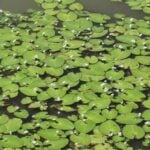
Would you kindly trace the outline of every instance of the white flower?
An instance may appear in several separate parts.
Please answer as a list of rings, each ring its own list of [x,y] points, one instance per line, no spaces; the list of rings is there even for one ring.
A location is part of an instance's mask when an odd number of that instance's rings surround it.
[[[34,140],[32,140],[32,144],[36,144],[37,142]]]
[[[88,63],[84,63],[84,64],[82,65],[86,67],[90,65]]]
[[[58,111],[57,114],[60,114],[62,112]]]
[[[105,84],[104,82],[99,85],[102,87],[106,84],[106,82]]]
[[[56,133],[59,133],[61,131],[57,130],[56,129]]]
[[[122,132],[118,132],[118,136],[121,136],[122,134]]]
[[[26,130],[22,133],[26,134],[29,133],[28,130]]]
[[[59,101],[62,99],[59,97],[57,97],[56,100]]]
[[[145,124],[146,125],[150,125],[150,121],[146,121]]]
[[[109,137],[113,136],[113,133],[111,131],[108,135]]]

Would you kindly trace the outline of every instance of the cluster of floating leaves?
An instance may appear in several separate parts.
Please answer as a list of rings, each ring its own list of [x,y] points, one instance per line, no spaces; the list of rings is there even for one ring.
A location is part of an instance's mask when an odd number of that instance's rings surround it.
[[[144,13],[149,14],[150,14],[150,1],[148,0],[111,0],[113,1],[117,1],[122,2],[122,1],[126,3],[134,10],[142,10]]]
[[[0,117],[0,149],[9,148],[12,150],[17,149],[25,150],[32,149],[36,150],[83,149],[92,149],[99,150],[112,149],[131,150],[134,148],[129,143],[134,140],[138,141],[141,140],[144,146],[150,146],[150,101],[148,93],[148,89],[150,84],[149,79],[150,74],[149,69],[150,61],[149,57],[150,41],[150,23],[148,17],[138,20],[126,17],[120,14],[115,14],[116,22],[112,22],[109,16],[103,14],[84,11],[82,5],[74,0],[35,0],[44,9],[41,11],[28,11],[26,16],[18,14],[17,15],[6,12],[1,12],[0,27],[0,105],[1,112]]]

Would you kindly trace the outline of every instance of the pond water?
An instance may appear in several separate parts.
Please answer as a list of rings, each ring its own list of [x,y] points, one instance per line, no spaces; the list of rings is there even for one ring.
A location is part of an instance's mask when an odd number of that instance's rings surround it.
[[[84,5],[85,9],[92,12],[98,12],[106,14],[110,16],[113,16],[114,13],[121,13],[126,14],[126,16],[132,17],[134,18],[141,19],[144,17],[144,13],[143,13],[140,11],[132,11],[129,7],[129,6],[123,3],[117,2],[112,2],[109,0],[77,0],[80,2]],[[42,9],[33,1],[35,0],[27,0],[23,1],[17,0],[9,1],[11,0],[0,0],[0,9],[1,9],[17,13],[22,13],[26,12],[27,9],[34,9],[38,10]],[[140,147],[143,149],[141,150],[148,150],[147,148],[141,147],[141,141],[137,142],[133,141],[131,144],[135,149],[136,150]],[[52,109],[51,113],[55,113],[55,109],[54,112]]]
[[[104,13],[110,16],[113,16],[114,13],[121,13],[125,14],[130,17],[139,18],[143,18],[144,15],[145,14],[140,11],[132,11],[127,4],[118,2],[112,2],[109,0],[77,0],[80,2],[84,5],[85,9],[89,11],[96,12]],[[31,8],[34,9],[40,10],[41,8],[33,1],[35,0],[28,0],[24,1],[16,0],[10,1],[12,0],[0,0],[0,9],[7,10],[12,12],[21,13],[25,12],[26,10]]]

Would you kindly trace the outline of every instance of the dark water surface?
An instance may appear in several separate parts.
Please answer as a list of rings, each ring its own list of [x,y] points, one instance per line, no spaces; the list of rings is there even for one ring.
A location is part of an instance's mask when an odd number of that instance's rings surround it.
[[[84,5],[85,9],[89,11],[96,12],[104,13],[110,16],[113,16],[114,13],[121,13],[125,14],[130,17],[139,18],[137,19],[142,18],[144,17],[144,13],[141,11],[132,11],[128,5],[124,3],[116,2],[112,2],[109,0],[76,0]],[[17,13],[22,13],[26,12],[27,9],[35,9],[39,10],[41,9],[38,4],[35,3],[34,0],[0,0],[0,9],[1,9]]]

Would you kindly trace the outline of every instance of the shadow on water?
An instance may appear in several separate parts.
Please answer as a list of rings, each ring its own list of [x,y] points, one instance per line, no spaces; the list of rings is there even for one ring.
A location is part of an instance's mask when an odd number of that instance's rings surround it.
[[[144,17],[144,13],[141,11],[132,11],[128,5],[124,3],[116,2],[111,2],[111,0],[77,0],[77,1],[82,3],[84,6],[86,10],[94,12],[98,12],[106,14],[110,16],[113,16],[114,13],[122,13],[127,15],[125,16],[134,17],[132,18],[142,19]],[[1,9],[17,13],[21,13],[26,12],[26,10],[31,8],[32,9],[40,10],[41,9],[34,1],[34,0],[0,0],[0,9]]]

